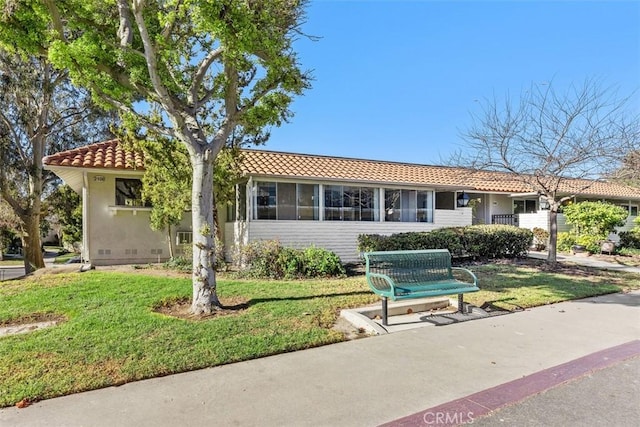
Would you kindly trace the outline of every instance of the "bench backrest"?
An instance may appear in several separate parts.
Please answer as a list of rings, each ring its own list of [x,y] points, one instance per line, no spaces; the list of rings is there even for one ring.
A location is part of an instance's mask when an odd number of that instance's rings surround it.
[[[448,250],[444,249],[435,249],[433,250],[401,251],[390,251],[370,252],[364,253],[366,264],[366,273],[372,273],[383,274],[388,276],[397,284],[425,283],[432,282],[440,282],[453,279],[451,264],[451,256]],[[386,286],[381,283],[380,286]]]

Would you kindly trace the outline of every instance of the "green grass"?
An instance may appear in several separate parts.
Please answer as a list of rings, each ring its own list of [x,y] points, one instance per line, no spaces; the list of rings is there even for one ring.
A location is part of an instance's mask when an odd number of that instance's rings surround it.
[[[0,267],[7,266],[20,266],[24,265],[24,261],[20,258],[10,258],[12,259],[7,259],[0,261]]]
[[[54,264],[65,264],[68,260],[77,256],[78,256],[78,254],[71,252],[65,254],[56,256],[54,260]]]
[[[177,298],[189,298],[191,289],[190,280],[135,274],[122,274],[103,272],[89,272],[43,276],[0,285],[0,324],[39,313],[53,313],[64,316],[67,320],[55,327],[27,334],[0,338],[0,406],[11,405],[24,398],[38,399],[98,388],[140,379],[228,363],[342,341],[342,333],[329,329],[337,317],[339,308],[363,305],[378,300],[368,290],[361,279],[278,282],[219,281],[219,293],[221,300],[239,298],[245,299],[250,307],[238,314],[201,321],[192,321],[173,318],[154,313],[152,307],[165,301]]]
[[[179,319],[154,313],[153,307],[172,300],[191,297],[190,280],[183,278],[160,277],[142,274],[93,271],[84,273],[42,275],[17,281],[0,283],[0,326],[19,319],[27,319],[36,313],[62,316],[67,320],[54,327],[26,334],[0,337],[0,407],[11,405],[24,398],[36,400],[163,375],[223,364],[338,342],[344,339],[341,333],[330,329],[342,308],[361,306],[380,300],[368,290],[363,276],[344,279],[272,282],[224,279],[219,280],[219,295],[223,302],[246,301],[248,308],[235,314],[197,321]],[[549,273],[528,267],[509,265],[487,265],[471,268],[478,274],[482,291],[465,296],[466,300],[480,306],[488,304],[505,308],[526,307],[593,295],[640,288],[640,276],[577,269],[571,274]]]
[[[583,298],[610,293],[640,289],[640,275],[633,273],[626,273],[610,271],[602,271],[584,267],[561,267],[556,271],[547,271],[543,268],[525,265],[503,264],[489,264],[475,270],[482,291],[465,295],[465,301],[480,307],[491,307],[510,310],[529,308],[569,300]]]

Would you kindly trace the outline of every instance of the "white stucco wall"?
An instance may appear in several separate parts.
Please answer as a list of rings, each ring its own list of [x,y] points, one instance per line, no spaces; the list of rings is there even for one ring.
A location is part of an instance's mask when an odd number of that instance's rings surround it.
[[[488,219],[488,223],[492,222],[491,221],[491,215],[504,214],[513,214],[513,203],[512,199],[505,195],[493,194],[489,195],[490,214]]]
[[[169,237],[166,232],[153,231],[149,225],[150,208],[115,207],[115,178],[137,178],[141,175],[122,174],[88,173],[85,185],[89,188],[86,204],[87,219],[85,225],[88,238],[87,247],[88,253],[85,254],[94,265],[103,265],[163,262],[169,259]],[[182,231],[191,231],[190,216],[186,215],[182,222],[176,229]],[[172,237],[175,243],[175,232]]]
[[[352,262],[360,260],[357,248],[357,238],[359,234],[377,234],[388,235],[396,233],[416,231],[430,231],[438,228],[471,225],[471,208],[454,210],[434,210],[434,223],[408,222],[359,222],[337,221],[274,221],[267,220],[251,221],[244,223],[226,223],[225,228],[225,242],[228,258],[230,260],[235,246],[234,241],[243,240],[249,242],[264,240],[278,240],[286,247],[303,248],[313,245],[333,251],[340,257],[343,262]],[[241,231],[240,224],[244,225],[245,229]]]

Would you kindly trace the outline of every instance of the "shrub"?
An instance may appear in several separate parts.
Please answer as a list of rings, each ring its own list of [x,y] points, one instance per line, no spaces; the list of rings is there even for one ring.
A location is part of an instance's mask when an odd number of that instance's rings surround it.
[[[536,246],[541,246],[543,250],[547,246],[549,237],[549,233],[547,230],[537,227],[536,227],[532,230],[534,238],[534,241],[533,241]]]
[[[465,227],[465,236],[467,253],[477,256],[492,258],[509,258],[526,256],[529,248],[533,240],[533,231],[508,225],[476,225]]]
[[[302,255],[302,272],[305,277],[320,277],[341,276],[345,274],[345,270],[339,257],[334,253],[323,248],[319,248],[312,246],[303,250]]]
[[[566,232],[558,233],[557,240],[557,249],[562,252],[570,252],[573,245],[576,245],[576,237],[574,234]]]
[[[581,235],[576,237],[576,244],[579,245],[584,246],[587,251],[591,253],[595,253],[600,252],[601,244],[604,239],[600,236],[586,234],[588,235]]]
[[[624,248],[636,249],[640,249],[640,232],[632,231],[625,231],[619,233],[620,240],[618,245]]]
[[[175,270],[185,272],[190,272],[192,269],[192,258],[188,258],[184,256],[179,256],[170,259],[163,264],[163,267],[170,270]]]
[[[502,257],[517,257],[525,255],[533,239],[533,233],[529,230],[507,225],[477,225],[473,226],[437,229],[430,232],[416,232],[395,234],[390,236],[372,235],[359,235],[358,240],[358,250],[365,251],[411,250],[428,249],[448,249],[454,256],[467,255],[493,258]]]
[[[340,276],[345,274],[345,270],[338,256],[334,253],[322,248],[311,247],[301,250],[285,247],[275,240],[257,241],[243,247],[241,253],[243,266],[241,274],[249,277],[260,278],[281,279],[286,278],[319,277]]]
[[[615,228],[625,225],[625,222],[628,215],[628,211],[621,207],[608,203],[587,201],[565,206],[563,210],[567,223],[573,225],[578,235],[586,235],[586,234],[602,236],[605,240],[609,233],[615,232]]]

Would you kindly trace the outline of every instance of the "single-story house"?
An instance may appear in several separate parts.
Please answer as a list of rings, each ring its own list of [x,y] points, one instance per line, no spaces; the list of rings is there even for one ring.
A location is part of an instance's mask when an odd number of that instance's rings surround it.
[[[244,179],[236,186],[236,202],[234,206],[218,207],[218,216],[228,258],[239,246],[253,241],[277,239],[285,246],[300,247],[314,245],[335,251],[345,263],[359,259],[356,239],[359,234],[389,234],[412,231],[427,231],[444,227],[498,223],[511,224],[528,228],[549,228],[549,214],[545,200],[508,174],[449,167],[247,149],[243,151],[242,170]],[[140,196],[141,178],[144,172],[144,160],[140,154],[125,151],[114,139],[44,157],[44,166],[55,173],[83,197],[83,258],[95,264],[142,263],[165,261],[169,255],[169,238],[181,245],[191,243],[191,228],[189,212],[171,234],[151,230],[149,226],[150,207],[143,204]],[[640,204],[640,190],[608,182],[592,181],[587,189],[574,196],[575,200],[605,200],[624,207],[631,212],[624,229],[631,229]],[[565,194],[575,194],[572,188],[584,188],[585,180],[568,181]],[[559,231],[568,230],[560,214]]]

